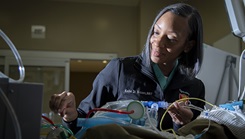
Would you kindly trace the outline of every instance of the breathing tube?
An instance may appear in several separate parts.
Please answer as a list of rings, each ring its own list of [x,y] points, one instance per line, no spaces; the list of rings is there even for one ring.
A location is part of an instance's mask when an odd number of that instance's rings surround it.
[[[14,45],[4,32],[0,29],[0,34],[1,36],[8,45],[12,51],[14,55],[16,60],[17,60],[18,65],[20,74],[20,76],[18,80],[12,80],[12,82],[23,82],[23,81],[25,77],[25,69],[23,65],[22,60],[17,50]]]

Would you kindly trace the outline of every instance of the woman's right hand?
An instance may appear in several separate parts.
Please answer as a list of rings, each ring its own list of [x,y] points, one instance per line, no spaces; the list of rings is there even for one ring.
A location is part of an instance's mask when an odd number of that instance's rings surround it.
[[[59,94],[54,94],[51,96],[51,100],[49,102],[49,106],[51,110],[55,113],[57,113],[62,117],[64,121],[68,122],[72,121],[76,119],[78,115],[76,108],[76,106],[75,97],[73,93],[64,91],[65,92],[63,92]]]

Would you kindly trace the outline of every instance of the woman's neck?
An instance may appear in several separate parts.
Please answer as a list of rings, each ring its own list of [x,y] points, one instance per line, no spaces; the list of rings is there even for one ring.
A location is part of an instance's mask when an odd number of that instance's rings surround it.
[[[169,64],[165,63],[159,64],[158,65],[164,75],[165,76],[167,76],[167,78],[175,66],[177,61],[176,61],[172,63],[167,63]]]

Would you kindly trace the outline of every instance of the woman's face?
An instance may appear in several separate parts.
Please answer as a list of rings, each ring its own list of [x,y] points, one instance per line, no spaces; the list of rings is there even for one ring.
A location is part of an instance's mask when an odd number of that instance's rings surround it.
[[[171,64],[175,62],[175,61],[183,51],[188,52],[191,48],[191,46],[188,40],[188,36],[190,31],[187,18],[182,17],[174,14],[171,12],[167,12],[161,16],[154,26],[153,34],[152,35],[150,39],[151,47],[151,59],[154,63],[161,64]]]

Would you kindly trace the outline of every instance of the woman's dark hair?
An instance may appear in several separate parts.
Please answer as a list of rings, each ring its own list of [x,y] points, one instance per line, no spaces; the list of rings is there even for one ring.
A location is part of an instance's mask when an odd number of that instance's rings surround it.
[[[154,26],[160,17],[165,13],[169,11],[175,14],[183,17],[188,18],[188,22],[190,30],[191,31],[189,35],[189,40],[193,40],[196,42],[195,44],[189,52],[185,53],[183,52],[179,57],[179,68],[181,72],[182,73],[187,75],[190,77],[195,77],[199,71],[201,66],[203,55],[203,29],[202,20],[200,15],[198,11],[193,7],[187,4],[183,3],[178,3],[176,4],[170,5],[164,8],[159,12],[154,21],[149,31],[146,42],[145,47],[143,51],[143,53],[146,57],[146,61],[149,66],[150,66],[151,61],[150,56],[151,47],[150,46],[150,39],[153,33]]]

